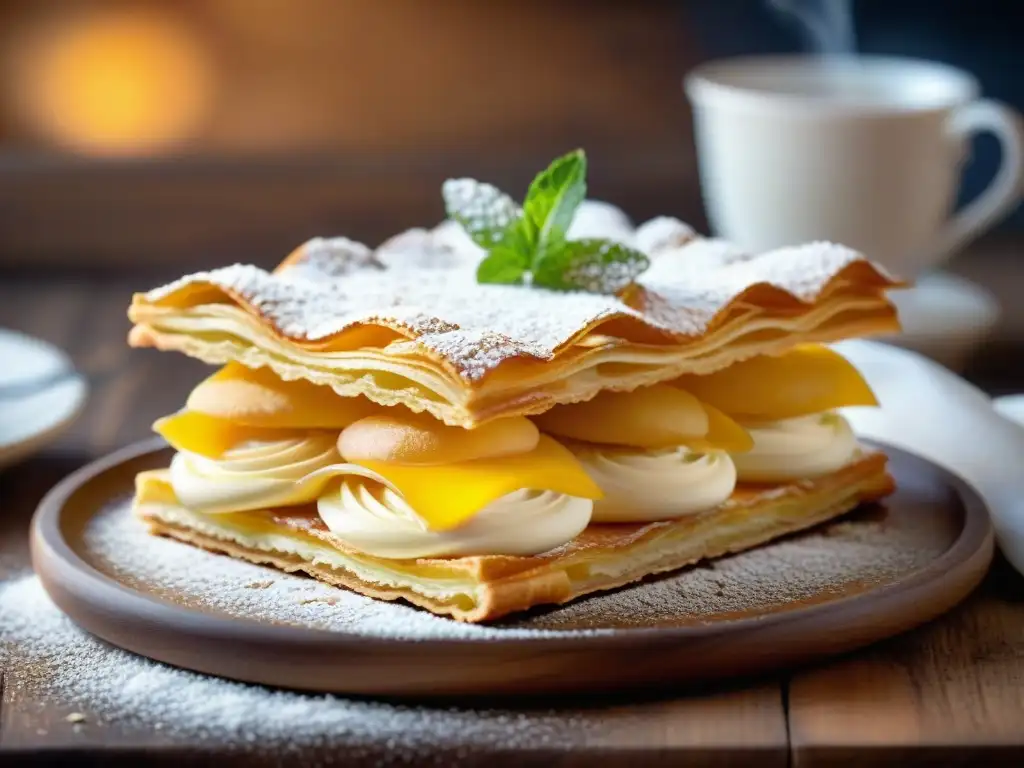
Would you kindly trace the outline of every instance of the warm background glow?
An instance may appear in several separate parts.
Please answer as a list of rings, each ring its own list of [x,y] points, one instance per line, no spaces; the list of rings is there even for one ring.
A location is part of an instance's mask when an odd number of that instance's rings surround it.
[[[688,124],[678,79],[689,64],[680,26],[664,22],[671,12],[656,5],[561,0],[548,3],[509,0],[109,0],[0,0],[0,146],[106,155],[198,153],[271,154],[454,151],[525,152],[548,156],[577,144],[618,146],[624,138],[640,137],[644,145],[679,145]]]
[[[7,72],[17,116],[30,128],[64,148],[88,154],[119,155],[147,154],[177,145],[197,134],[209,112],[213,93],[213,75],[210,59],[192,30],[175,16],[153,9],[97,9],[92,12],[42,19],[17,42],[9,58]]]

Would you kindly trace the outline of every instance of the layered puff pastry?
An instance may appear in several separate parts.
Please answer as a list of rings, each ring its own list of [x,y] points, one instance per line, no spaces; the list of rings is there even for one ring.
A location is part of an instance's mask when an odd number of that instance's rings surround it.
[[[236,361],[251,368],[267,367],[286,380],[302,380],[330,387],[341,396],[363,396],[379,404],[426,412],[450,425],[471,428],[494,418],[540,414],[557,404],[584,401],[605,390],[628,391],[688,373],[710,373],[755,355],[776,354],[797,344],[893,332],[899,328],[895,310],[884,293],[899,283],[855,251],[826,242],[749,255],[721,241],[697,238],[683,223],[661,217],[632,230],[617,217],[596,215],[586,203],[577,216],[576,234],[606,233],[647,251],[652,266],[618,296],[477,283],[475,273],[482,251],[448,222],[432,230],[410,230],[373,250],[344,238],[315,239],[302,245],[271,273],[249,265],[237,265],[195,274],[135,297],[128,313],[134,324],[128,340],[134,346],[178,351],[215,365]]]
[[[819,342],[897,329],[896,315],[884,292],[898,283],[861,256],[840,246],[817,244],[753,256],[718,241],[697,238],[681,223],[661,218],[634,230],[603,208],[583,206],[575,223],[628,242],[649,254],[653,264],[636,283],[614,297],[477,283],[472,277],[481,252],[448,225],[405,233],[373,251],[347,240],[311,240],[270,273],[243,265],[192,275],[133,299],[131,344],[181,351],[222,367],[193,390],[184,408],[154,425],[177,451],[168,468],[138,475],[134,509],[151,530],[216,552],[312,576],[378,599],[400,599],[458,620],[477,622],[611,588],[759,544],[827,520],[892,491],[884,455],[861,447],[836,408],[875,404],[871,391],[850,364]]]

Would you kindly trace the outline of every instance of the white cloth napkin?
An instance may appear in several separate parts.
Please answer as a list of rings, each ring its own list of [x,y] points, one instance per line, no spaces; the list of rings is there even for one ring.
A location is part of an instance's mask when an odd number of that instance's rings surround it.
[[[960,476],[980,493],[989,507],[1000,548],[1017,570],[1024,574],[1024,468],[1020,465],[1024,452],[1024,429],[996,413],[988,396],[950,371],[914,352],[869,341],[849,341],[835,345],[836,350],[849,359],[865,376],[881,403],[881,408],[851,408],[844,411],[858,433],[866,437],[880,440],[922,456]]]

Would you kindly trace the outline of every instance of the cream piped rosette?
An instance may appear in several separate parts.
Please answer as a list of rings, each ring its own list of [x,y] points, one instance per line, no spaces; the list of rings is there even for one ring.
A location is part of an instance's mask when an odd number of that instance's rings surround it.
[[[740,483],[777,483],[818,477],[836,471],[858,458],[862,453],[849,422],[832,409],[849,406],[877,406],[877,401],[869,386],[853,365],[831,349],[820,345],[801,345],[782,355],[754,357],[711,375],[682,377],[674,383],[684,386],[729,415],[748,431],[753,440],[752,449],[733,455]]]
[[[732,495],[738,477],[729,450],[739,452],[753,446],[750,437],[728,417],[678,387],[661,384],[630,392],[604,392],[588,402],[558,407],[534,419],[543,431],[568,439],[567,445],[605,495],[594,504],[594,522],[611,523],[638,523],[668,520],[713,510]]]
[[[317,507],[324,524],[338,537],[367,553],[394,558],[457,556],[476,554],[532,555],[547,551],[576,538],[590,523],[594,499],[602,494],[566,448],[542,434],[525,418],[500,419],[473,430],[447,426],[426,415],[415,415],[397,409],[355,422],[341,433],[339,447],[344,458],[358,465],[362,471],[346,475],[318,499]]]
[[[736,485],[737,471],[729,454],[723,451],[698,452],[683,446],[642,451],[626,448],[580,444],[574,447],[574,453],[604,493],[605,499],[595,504],[594,521],[613,523],[644,522],[673,519],[714,509],[731,495]]]
[[[400,559],[427,557],[442,557],[486,554],[531,555],[547,551],[576,538],[590,523],[593,506],[592,501],[551,491],[517,490],[489,504],[462,526],[448,531],[430,530],[421,516],[393,489],[379,480],[349,476],[317,501],[318,514],[332,533],[361,551],[381,557]]]
[[[733,458],[740,479],[746,482],[773,483],[802,479],[810,479],[831,473],[847,465],[859,455],[860,451],[856,438],[848,421],[839,414],[828,412],[772,422],[749,424],[747,428],[754,441],[754,448],[743,454],[737,454]]]
[[[324,483],[314,474],[319,470],[340,464],[336,432],[314,432],[307,435],[267,441],[244,441],[227,450],[216,459],[180,449],[172,459],[170,467],[171,483],[177,497],[185,506],[196,511],[217,514],[285,506],[295,506],[315,501]]]

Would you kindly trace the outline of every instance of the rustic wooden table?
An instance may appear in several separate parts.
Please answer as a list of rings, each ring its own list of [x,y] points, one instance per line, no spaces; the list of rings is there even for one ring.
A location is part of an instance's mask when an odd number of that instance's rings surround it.
[[[1024,765],[1024,581],[1000,561],[980,590],[959,608],[933,624],[832,663],[737,687],[638,700],[617,698],[573,704],[586,728],[573,728],[550,744],[475,750],[459,756],[461,764],[679,764],[709,766],[809,766],[974,764]],[[49,487],[76,466],[146,435],[153,419],[177,408],[190,387],[204,372],[203,366],[179,356],[129,349],[124,341],[128,326],[124,312],[131,291],[156,284],[159,278],[134,279],[0,274],[0,325],[39,336],[67,350],[90,381],[91,397],[82,417],[57,443],[35,458],[0,473],[0,576],[24,568],[27,562],[26,529],[34,507]],[[176,744],[157,731],[125,733],[117,723],[72,724],[60,706],[18,692],[18,667],[0,670],[0,764],[62,761],[138,764],[143,753],[147,760],[224,762],[216,744]],[[263,755],[270,764],[349,763],[344,750]],[[422,755],[422,762],[449,764],[453,755]],[[368,757],[375,764],[388,758],[386,743]]]

